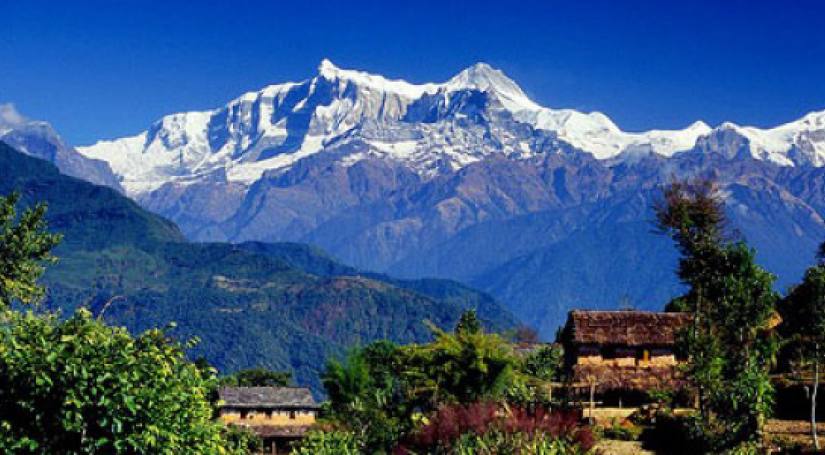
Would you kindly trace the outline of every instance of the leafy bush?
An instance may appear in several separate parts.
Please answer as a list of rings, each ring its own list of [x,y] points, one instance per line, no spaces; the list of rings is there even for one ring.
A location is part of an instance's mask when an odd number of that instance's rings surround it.
[[[545,345],[532,352],[525,357],[522,362],[521,369],[523,373],[542,380],[549,381],[560,380],[563,369],[563,353],[560,347],[555,345]]]
[[[558,411],[550,412],[542,408],[532,412],[519,408],[512,408],[489,402],[480,402],[467,405],[449,405],[441,407],[427,421],[400,449],[401,453],[573,453],[589,450],[593,445],[593,438],[589,428],[580,426],[576,413]],[[531,447],[539,452],[530,451]]]
[[[248,428],[236,425],[226,425],[223,430],[223,436],[226,441],[226,445],[229,452],[241,454],[249,454],[258,453],[263,450],[263,441],[255,432]]]
[[[503,454],[526,455],[576,455],[588,453],[589,451],[566,440],[555,438],[541,432],[531,434],[521,433],[508,433],[500,431],[493,431],[480,435],[470,433],[463,435],[449,451],[435,453],[444,453],[466,455],[496,455]]]
[[[757,442],[750,442],[742,443],[731,449],[724,452],[724,455],[761,455],[766,452],[763,446]]]
[[[341,431],[332,431],[326,432],[317,430],[308,432],[306,436],[291,452],[294,455],[357,455],[361,454],[360,445],[357,438],[353,433]]]
[[[330,418],[340,426],[356,434],[370,453],[389,451],[414,430],[421,418],[446,403],[471,403],[481,400],[501,399],[519,375],[515,373],[516,358],[509,343],[498,335],[484,333],[472,312],[466,312],[453,332],[445,332],[431,325],[436,340],[426,344],[399,346],[387,341],[375,342],[361,349],[353,350],[343,362],[330,361],[322,379],[329,397]]]
[[[162,331],[151,330],[134,339],[125,329],[109,327],[92,317],[89,312],[82,310],[63,322],[55,316],[7,311],[0,313],[0,453],[22,453],[76,454],[91,453],[124,454],[146,453],[167,454],[246,453],[228,445],[222,436],[222,425],[212,420],[212,408],[207,398],[211,378],[204,378],[199,368],[185,361],[182,346],[169,341]]]
[[[609,427],[603,428],[602,433],[603,437],[610,439],[629,441],[634,441],[639,439],[643,429],[640,427],[635,425],[628,421],[625,421],[621,423],[614,423]]]

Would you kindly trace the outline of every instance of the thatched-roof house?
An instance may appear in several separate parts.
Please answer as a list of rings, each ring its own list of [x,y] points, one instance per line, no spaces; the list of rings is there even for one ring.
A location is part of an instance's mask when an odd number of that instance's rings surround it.
[[[319,408],[308,388],[291,387],[224,387],[219,390],[220,409],[219,413],[221,420],[228,424],[248,427],[263,439],[266,454],[289,453],[289,443],[302,438],[305,433],[315,422]]]
[[[644,391],[680,388],[682,384],[681,375],[677,366],[681,361],[675,350],[678,333],[690,323],[691,317],[685,313],[668,313],[637,311],[590,311],[576,310],[570,312],[563,334],[566,364],[575,384],[595,384],[599,391],[616,390],[627,390]]]

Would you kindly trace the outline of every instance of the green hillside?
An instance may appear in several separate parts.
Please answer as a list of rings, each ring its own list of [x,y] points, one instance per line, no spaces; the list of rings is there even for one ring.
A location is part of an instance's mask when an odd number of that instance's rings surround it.
[[[444,328],[453,325],[464,308],[477,308],[481,319],[494,331],[515,326],[515,318],[488,296],[448,280],[397,281],[382,275],[365,274],[335,261],[319,250],[300,244],[255,244],[187,243],[174,224],[144,210],[117,192],[60,174],[52,164],[19,153],[0,142],[0,194],[19,191],[24,205],[46,200],[51,230],[65,234],[64,242],[56,251],[60,263],[50,268],[44,280],[50,289],[45,306],[69,312],[83,305],[113,324],[124,325],[134,331],[177,323],[170,333],[179,338],[199,337],[200,343],[190,351],[193,357],[204,356],[223,372],[255,366],[294,371],[297,381],[319,388],[317,373],[329,355],[341,355],[346,347],[385,337],[399,342],[425,341],[431,336],[423,321],[427,319]]]

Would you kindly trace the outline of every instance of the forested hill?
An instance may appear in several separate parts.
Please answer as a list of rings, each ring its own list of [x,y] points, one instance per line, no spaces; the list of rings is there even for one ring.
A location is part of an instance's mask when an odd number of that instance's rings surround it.
[[[186,242],[174,224],[145,210],[115,191],[60,174],[52,164],[21,154],[0,141],[0,194],[20,191],[24,207],[40,201],[48,202],[49,228],[66,236],[56,252],[60,262],[49,268],[44,280],[49,289],[46,307],[69,312],[83,305],[109,322],[127,326],[132,332],[176,322],[171,334],[182,339],[198,336],[200,343],[190,352],[193,357],[204,356],[223,372],[255,366],[294,371],[297,381],[318,388],[317,373],[329,356],[339,355],[348,347],[384,337],[398,342],[424,341],[431,337],[425,319],[443,327],[452,327],[464,308],[477,308],[480,318],[494,331],[514,327],[516,319],[489,296],[449,280],[397,280],[378,274],[363,274],[306,245],[250,243],[241,245]]]

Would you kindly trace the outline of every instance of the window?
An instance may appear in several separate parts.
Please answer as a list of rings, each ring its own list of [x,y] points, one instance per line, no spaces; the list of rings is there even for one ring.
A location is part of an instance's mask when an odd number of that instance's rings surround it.
[[[293,411],[289,411],[289,419],[294,420],[296,418],[296,414],[294,410]]]
[[[240,418],[243,419],[247,419],[248,417],[248,411],[244,410],[243,409],[240,413]]]

